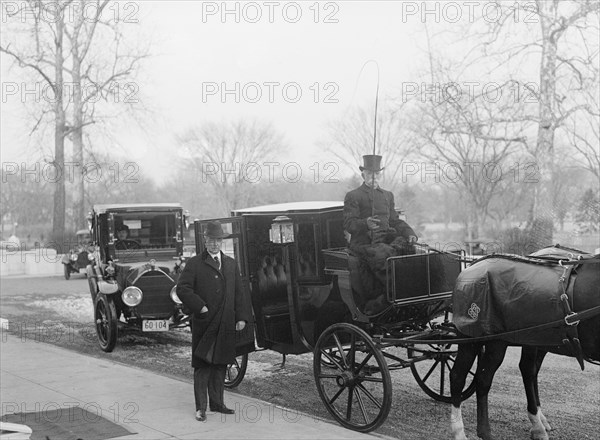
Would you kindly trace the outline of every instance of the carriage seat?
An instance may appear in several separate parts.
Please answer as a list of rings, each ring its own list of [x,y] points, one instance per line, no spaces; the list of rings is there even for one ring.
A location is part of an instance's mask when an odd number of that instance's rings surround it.
[[[285,267],[279,259],[269,256],[263,256],[262,263],[257,272],[257,276],[259,289],[259,296],[265,318],[285,315],[289,314],[289,308],[287,292],[287,276]]]

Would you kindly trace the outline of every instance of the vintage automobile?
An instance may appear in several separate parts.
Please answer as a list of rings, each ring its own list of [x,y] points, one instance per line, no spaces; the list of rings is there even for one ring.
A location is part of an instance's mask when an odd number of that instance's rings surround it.
[[[69,249],[69,251],[64,254],[61,261],[64,266],[64,276],[66,280],[69,280],[72,273],[80,273],[81,269],[86,269],[90,261],[89,258],[93,251],[93,247],[90,246],[91,242],[90,231],[86,229],[81,229],[76,232],[77,240],[77,244]]]
[[[116,346],[119,325],[132,326],[144,332],[161,332],[189,325],[189,316],[184,312],[182,304],[176,294],[176,283],[185,263],[183,255],[184,233],[187,228],[187,215],[179,203],[155,203],[151,204],[125,204],[95,205],[90,215],[92,239],[96,249],[87,270],[89,287],[94,306],[94,320],[100,348],[108,353]],[[126,240],[122,240],[117,232],[127,229],[128,233]]]

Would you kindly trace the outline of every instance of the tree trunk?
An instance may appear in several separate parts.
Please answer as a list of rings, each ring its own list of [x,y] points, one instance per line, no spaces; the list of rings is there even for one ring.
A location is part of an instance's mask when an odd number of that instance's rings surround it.
[[[539,171],[529,226],[532,247],[538,248],[552,244],[552,236],[554,220],[554,210],[552,192],[552,182],[555,171],[554,160],[554,141],[556,126],[556,96],[555,92],[557,61],[557,46],[559,31],[555,29],[553,25],[556,21],[557,6],[553,1],[537,0],[537,4],[542,35],[542,55],[540,69],[539,113],[539,121],[536,146],[536,158]]]
[[[73,85],[73,136],[72,134],[73,148],[74,176],[75,188],[73,196],[73,210],[75,218],[74,221],[76,229],[81,229],[86,226],[84,192],[83,131],[83,108],[81,84],[81,60],[78,52],[78,48],[77,44],[72,44],[73,69],[72,73]]]
[[[54,164],[56,171],[54,193],[53,220],[52,227],[52,242],[59,253],[63,251],[65,239],[65,169],[64,138],[66,130],[66,122],[65,113],[63,105],[63,69],[64,59],[62,51],[63,47],[64,19],[60,13],[59,17],[56,21],[55,56],[55,80],[54,89],[56,97],[55,110],[55,151]]]

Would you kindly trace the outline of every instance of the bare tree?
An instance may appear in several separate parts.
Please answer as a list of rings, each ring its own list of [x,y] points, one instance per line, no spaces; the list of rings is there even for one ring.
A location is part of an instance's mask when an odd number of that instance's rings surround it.
[[[134,52],[131,48],[124,49],[119,18],[111,14],[103,14],[107,9],[109,0],[28,0],[18,3],[18,8],[9,8],[6,15],[11,19],[14,32],[12,41],[7,41],[4,32],[0,52],[8,55],[21,67],[32,71],[43,84],[42,90],[48,89],[53,92],[37,102],[39,115],[33,126],[32,132],[48,123],[53,125],[55,134],[53,163],[61,177],[56,181],[54,194],[53,239],[59,243],[64,234],[66,205],[65,188],[65,138],[73,141],[73,160],[76,189],[74,199],[76,225],[81,228],[85,223],[84,188],[85,179],[83,134],[84,127],[97,123],[101,118],[96,104],[122,91],[122,85],[116,81],[131,77],[139,62],[146,56],[146,51]],[[33,39],[15,37],[29,34]],[[70,81],[64,78],[70,76]]]
[[[493,70],[508,66],[523,98],[533,98],[534,104],[527,106],[526,112],[518,116],[524,121],[530,121],[536,124],[536,141],[528,144],[530,153],[536,161],[539,169],[529,220],[533,235],[538,247],[551,242],[555,210],[554,202],[561,198],[552,194],[552,184],[562,160],[556,156],[556,140],[561,131],[573,129],[573,123],[567,123],[580,118],[583,113],[597,113],[598,96],[593,97],[592,103],[583,99],[591,85],[597,84],[598,40],[600,3],[595,0],[568,1],[560,0],[542,0],[528,1],[520,0],[514,2],[497,4],[501,12],[498,20],[487,20],[481,33],[469,32],[469,36],[478,38],[482,42],[477,51],[473,49],[469,65],[478,65],[483,61]],[[525,72],[519,67],[528,65],[530,60],[536,60],[538,84],[526,79],[529,72]],[[579,134],[564,135],[573,139],[574,147],[589,152]],[[594,162],[594,155],[583,155]]]
[[[30,1],[20,4],[18,10],[12,11],[6,15],[20,19],[24,13],[31,13],[30,33],[34,36],[34,50],[23,53],[12,44],[4,42],[0,43],[0,52],[10,55],[22,66],[32,70],[37,73],[44,83],[52,92],[54,98],[49,111],[53,113],[54,131],[54,154],[53,163],[59,176],[55,184],[52,240],[56,241],[63,239],[65,222],[65,185],[63,169],[65,158],[64,143],[67,126],[62,92],[64,88],[63,72],[65,68],[63,45],[65,24],[64,11],[71,2],[52,2],[55,8],[56,16],[52,23],[44,22],[42,15],[42,10],[37,2]],[[32,131],[41,124],[47,116],[48,110],[44,110],[35,123]],[[27,31],[22,29],[18,33],[23,35]]]
[[[583,167],[591,173],[596,179],[596,181],[600,180],[600,128],[599,124],[600,114],[600,103],[598,99],[600,92],[597,81],[595,86],[590,86],[589,92],[587,96],[589,104],[588,109],[575,117],[572,117],[567,124],[565,136],[570,136],[569,143],[579,154],[580,161]],[[599,77],[597,74],[596,78],[598,81]]]
[[[481,224],[490,217],[490,207],[493,200],[504,191],[513,179],[507,173],[512,165],[511,159],[518,148],[526,144],[526,139],[520,126],[516,126],[509,115],[513,110],[507,101],[492,102],[487,95],[452,97],[449,91],[439,103],[434,99],[414,101],[416,108],[413,114],[412,129],[415,135],[416,146],[421,155],[429,160],[429,171],[422,175],[438,183],[456,187],[466,212],[467,237],[469,241],[479,238]],[[456,82],[448,80],[443,84],[456,84]],[[438,71],[437,78],[444,74]]]
[[[188,157],[197,178],[191,181],[195,191],[201,191],[209,188],[213,190],[221,215],[229,215],[230,211],[247,203],[253,185],[272,178],[270,173],[284,147],[281,135],[270,126],[254,122],[240,121],[226,123],[206,123],[188,130],[177,138],[183,156]]]

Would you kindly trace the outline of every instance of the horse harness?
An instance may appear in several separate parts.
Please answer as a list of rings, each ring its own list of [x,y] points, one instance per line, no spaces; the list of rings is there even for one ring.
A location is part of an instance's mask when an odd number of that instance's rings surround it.
[[[592,256],[586,258],[580,254],[575,258],[574,254],[569,253],[569,259],[553,256],[530,256],[524,257],[516,255],[496,254],[489,255],[488,257],[505,258],[543,265],[558,265],[564,268],[563,272],[558,281],[562,289],[560,299],[565,316],[561,319],[523,329],[515,330],[499,334],[465,338],[451,338],[452,343],[483,342],[490,340],[524,331],[541,330],[562,325],[566,326],[566,338],[561,342],[570,349],[577,360],[582,370],[584,370],[584,360],[600,366],[600,363],[590,359],[584,354],[578,337],[577,327],[579,322],[600,315],[600,305],[595,306],[578,312],[574,312],[572,306],[574,302],[574,286],[578,268],[585,264],[600,264],[600,259]],[[411,344],[436,343],[436,341],[414,337],[408,337],[404,342]],[[559,248],[569,249],[555,245]]]
[[[569,260],[559,260],[558,264],[565,269],[559,279],[562,290],[560,297],[565,315],[564,320],[566,327],[566,338],[562,340],[564,345],[570,348],[577,360],[582,370],[584,370],[584,359],[591,363],[599,365],[599,363],[590,359],[584,355],[578,336],[577,328],[580,321],[588,319],[600,314],[600,305],[580,312],[574,312],[570,303],[574,303],[574,286],[578,268],[583,264],[596,263],[600,262],[598,258],[589,258],[585,259],[580,255],[574,259],[571,253]]]

